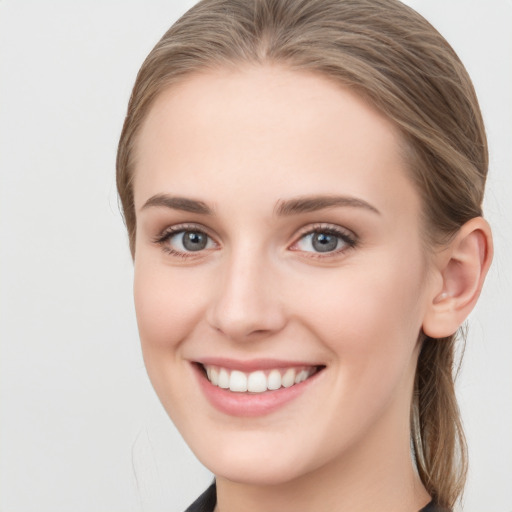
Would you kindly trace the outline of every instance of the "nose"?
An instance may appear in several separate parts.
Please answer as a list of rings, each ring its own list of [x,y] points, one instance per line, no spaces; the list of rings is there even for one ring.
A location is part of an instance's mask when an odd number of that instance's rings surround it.
[[[227,258],[218,274],[217,284],[213,293],[214,297],[210,304],[207,316],[209,324],[215,329],[234,341],[246,341],[264,338],[282,330],[286,323],[286,318],[283,305],[280,300],[279,281],[270,264],[262,257],[256,255],[254,250],[241,250]]]

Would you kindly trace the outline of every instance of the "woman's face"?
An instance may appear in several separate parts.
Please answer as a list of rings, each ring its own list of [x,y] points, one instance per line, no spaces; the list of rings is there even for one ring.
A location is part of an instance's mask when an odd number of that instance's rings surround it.
[[[137,145],[134,191],[137,220],[135,263],[135,302],[145,364],[159,398],[192,450],[215,474],[240,482],[267,483],[286,482],[323,468],[408,453],[409,410],[422,321],[431,295],[426,257],[422,249],[419,196],[410,182],[400,153],[398,133],[387,120],[352,93],[322,77],[277,67],[263,66],[198,74],[160,94],[144,124]]]

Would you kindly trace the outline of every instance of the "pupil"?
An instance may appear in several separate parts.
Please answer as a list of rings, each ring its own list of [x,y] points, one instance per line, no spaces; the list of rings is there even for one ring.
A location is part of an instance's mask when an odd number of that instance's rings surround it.
[[[315,250],[319,252],[328,252],[333,250],[337,248],[338,241],[337,236],[323,233],[318,233],[313,236],[312,244]]]
[[[198,251],[203,249],[206,247],[207,239],[206,235],[204,233],[196,232],[186,232],[183,236],[182,242],[185,249],[189,251]]]

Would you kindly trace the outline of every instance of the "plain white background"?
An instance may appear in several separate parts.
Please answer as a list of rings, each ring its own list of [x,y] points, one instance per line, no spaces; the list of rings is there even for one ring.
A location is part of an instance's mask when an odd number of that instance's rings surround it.
[[[195,2],[163,0],[116,0],[83,2],[26,0],[0,0],[0,372],[0,512],[180,512],[209,484],[211,476],[194,458],[163,411],[148,382],[138,343],[131,293],[132,267],[116,197],[114,174],[115,151],[131,87],[141,61],[172,22]],[[472,74],[487,125],[492,158],[485,212],[495,231],[496,257],[481,300],[470,320],[470,335],[458,391],[470,448],[471,466],[464,510],[468,512],[512,512],[512,224],[512,1],[410,0],[410,4],[428,18],[450,41]]]

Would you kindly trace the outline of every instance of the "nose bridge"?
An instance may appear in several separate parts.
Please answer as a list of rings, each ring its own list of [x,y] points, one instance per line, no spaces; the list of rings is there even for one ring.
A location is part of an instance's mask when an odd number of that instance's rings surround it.
[[[217,288],[210,308],[209,319],[211,325],[229,337],[240,341],[280,330],[283,326],[285,321],[283,311],[273,282],[276,276],[269,259],[264,255],[262,250],[249,243],[245,243],[233,248],[226,256],[219,271]]]

